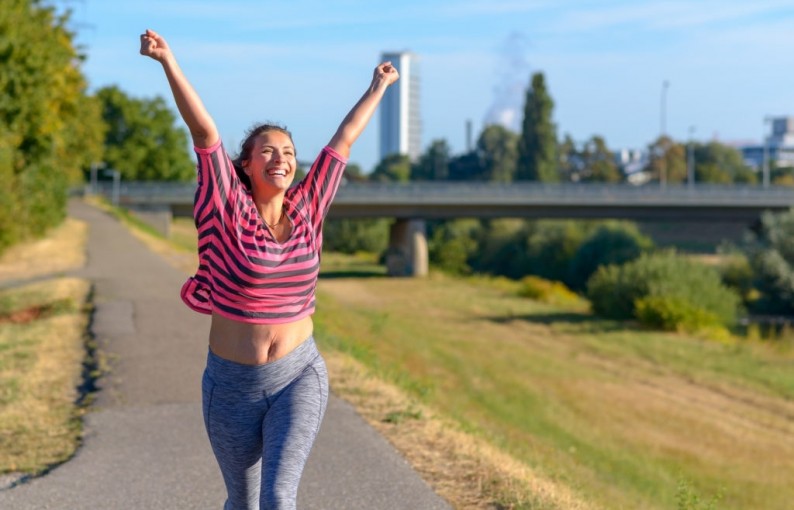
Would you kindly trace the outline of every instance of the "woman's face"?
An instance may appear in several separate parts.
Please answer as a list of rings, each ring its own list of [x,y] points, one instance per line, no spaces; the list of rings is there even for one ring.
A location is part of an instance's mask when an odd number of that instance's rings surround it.
[[[253,190],[268,191],[284,191],[289,188],[294,179],[297,164],[296,157],[296,152],[290,137],[286,134],[279,131],[267,131],[257,137],[251,152],[249,159],[245,160],[243,166],[246,174],[250,177]]]

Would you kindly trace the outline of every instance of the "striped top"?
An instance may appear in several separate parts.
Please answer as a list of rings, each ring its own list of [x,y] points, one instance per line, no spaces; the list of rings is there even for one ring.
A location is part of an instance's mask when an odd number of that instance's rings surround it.
[[[272,324],[296,321],[312,314],[315,308],[315,292],[319,271],[322,242],[322,224],[339,185],[347,160],[328,146],[322,150],[304,179],[286,191],[284,200],[285,214],[292,225],[291,234],[282,244],[277,241],[262,220],[250,193],[239,179],[222,144],[219,140],[214,146],[207,148],[194,148],[198,158],[197,171],[198,185],[194,202],[194,217],[198,233],[199,266],[196,274],[188,279],[181,289],[181,297],[189,308],[204,314],[217,313],[225,317],[248,323]]]

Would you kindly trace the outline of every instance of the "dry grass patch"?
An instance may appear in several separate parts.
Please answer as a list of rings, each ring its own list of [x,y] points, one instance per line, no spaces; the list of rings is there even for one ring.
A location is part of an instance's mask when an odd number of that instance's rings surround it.
[[[84,248],[87,236],[87,225],[83,222],[68,217],[62,224],[54,229],[44,238],[13,246],[4,252],[0,258],[0,282],[60,273],[81,267],[85,264],[85,253]]]
[[[81,410],[76,404],[82,379],[83,362],[86,355],[84,344],[88,319],[85,308],[91,288],[87,281],[73,278],[60,278],[0,292],[0,308],[4,317],[15,317],[19,320],[0,321],[0,473],[21,472],[36,474],[69,458],[78,447],[81,431],[80,420]],[[45,313],[25,314],[30,309],[45,310]]]

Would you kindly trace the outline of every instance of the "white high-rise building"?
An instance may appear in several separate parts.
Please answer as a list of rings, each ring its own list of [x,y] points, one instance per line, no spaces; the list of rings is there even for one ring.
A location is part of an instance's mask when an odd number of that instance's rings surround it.
[[[413,161],[417,161],[421,154],[420,84],[420,76],[418,68],[418,56],[410,52],[384,52],[381,61],[390,61],[400,74],[400,79],[394,84],[388,88],[380,104],[380,159],[393,154],[406,154]]]

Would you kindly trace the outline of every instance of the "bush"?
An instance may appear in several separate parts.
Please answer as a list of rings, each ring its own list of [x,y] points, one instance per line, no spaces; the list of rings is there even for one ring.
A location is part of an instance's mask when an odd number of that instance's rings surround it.
[[[697,317],[696,321],[710,322],[706,314],[712,315],[717,324],[728,327],[735,324],[739,308],[739,296],[723,284],[716,269],[693,261],[672,251],[665,251],[651,254],[643,254],[637,259],[621,266],[611,265],[599,268],[587,285],[587,294],[595,313],[608,318],[619,319],[640,319],[636,304],[641,303],[644,319],[652,322],[664,319],[666,324],[677,314],[682,322],[674,327],[687,327],[690,313]],[[646,298],[662,298],[664,301],[650,300]],[[692,312],[681,312],[681,308],[687,308]]]
[[[588,280],[600,266],[611,264],[621,264],[633,260],[654,247],[653,241],[647,236],[643,235],[635,224],[627,222],[607,222],[596,229],[579,247],[573,257],[571,264],[570,273],[566,281],[571,288],[577,290],[584,290]]]
[[[581,298],[562,283],[548,280],[535,276],[530,275],[520,279],[520,286],[518,292],[519,296],[551,304],[563,306],[579,303]]]
[[[323,242],[325,250],[351,254],[359,252],[365,252],[379,254],[385,251],[388,245],[389,229],[388,220],[382,219],[339,219],[335,220],[327,220],[323,227]]]
[[[762,217],[760,229],[743,245],[753,273],[753,284],[761,296],[753,304],[754,310],[761,313],[780,314],[794,314],[794,209],[784,213],[765,213]]]
[[[671,331],[678,331],[695,332],[718,328],[722,326],[718,317],[713,313],[693,305],[681,297],[675,296],[648,296],[636,300],[635,305],[635,316],[641,324],[654,328]]]
[[[429,259],[430,263],[443,271],[454,274],[467,274],[471,272],[470,259],[477,250],[478,244],[477,239],[481,228],[478,220],[461,219],[441,222],[431,227],[431,232],[428,243]]]

